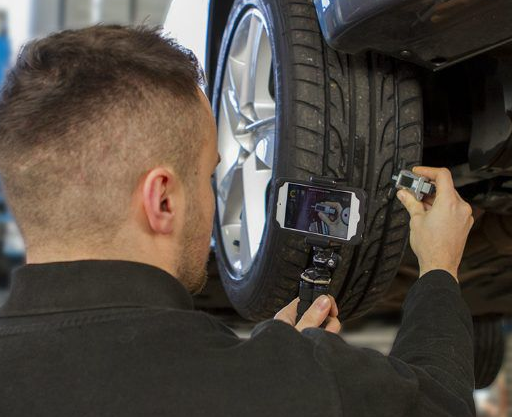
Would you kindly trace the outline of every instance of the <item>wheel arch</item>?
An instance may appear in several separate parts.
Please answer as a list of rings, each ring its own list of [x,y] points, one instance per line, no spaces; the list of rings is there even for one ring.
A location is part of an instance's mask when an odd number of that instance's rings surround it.
[[[207,40],[207,45],[205,65],[206,78],[208,83],[207,92],[208,97],[212,100],[214,83],[220,47],[226,23],[233,4],[235,0],[212,0],[210,4],[209,13]]]

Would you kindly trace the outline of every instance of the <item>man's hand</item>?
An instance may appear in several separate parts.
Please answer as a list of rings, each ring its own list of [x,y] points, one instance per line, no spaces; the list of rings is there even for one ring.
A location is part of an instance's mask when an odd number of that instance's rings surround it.
[[[294,299],[292,302],[277,313],[274,319],[280,320],[293,326],[299,331],[301,331],[306,328],[315,327],[319,327],[325,320],[326,324],[325,330],[334,333],[339,333],[342,327],[340,322],[337,317],[338,315],[338,310],[337,305],[333,297],[331,296],[322,295],[316,299],[309,309],[305,312],[300,321],[296,324],[297,310],[299,298]]]
[[[345,235],[347,230],[347,226],[343,223],[341,218],[343,209],[340,203],[334,202],[324,202],[320,203],[337,210],[334,215],[328,215],[322,212],[318,213],[319,218],[328,226],[329,230],[329,235],[333,236],[337,236],[341,237]]]
[[[474,222],[471,206],[462,199],[455,189],[450,171],[445,168],[414,167],[413,173],[426,177],[435,182],[436,188],[435,199],[431,197],[425,198],[423,202],[418,202],[412,194],[404,190],[398,191],[397,195],[411,216],[410,225],[410,244],[419,261],[420,277],[431,270],[440,269],[446,270],[457,279],[457,272],[469,232]]]

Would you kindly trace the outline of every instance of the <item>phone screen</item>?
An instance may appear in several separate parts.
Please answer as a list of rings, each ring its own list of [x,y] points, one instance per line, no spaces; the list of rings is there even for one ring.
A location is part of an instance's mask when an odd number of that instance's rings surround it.
[[[313,187],[297,184],[289,183],[286,205],[284,227],[298,230],[332,236],[338,238],[347,239],[350,216],[350,212],[352,193],[343,191]]]

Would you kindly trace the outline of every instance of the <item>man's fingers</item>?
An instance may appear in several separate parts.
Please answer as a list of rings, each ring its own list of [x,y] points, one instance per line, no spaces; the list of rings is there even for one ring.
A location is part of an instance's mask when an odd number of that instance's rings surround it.
[[[336,301],[332,295],[328,295],[328,296],[331,301],[331,309],[329,313],[329,316],[333,317],[337,317],[339,313],[338,308]]]
[[[331,226],[333,223],[325,213],[319,212],[318,215],[321,220],[328,225]]]
[[[410,192],[403,190],[398,190],[397,196],[409,213],[411,218],[416,215],[420,215],[425,213],[425,208],[422,202],[416,200],[416,199]]]
[[[305,313],[295,328],[300,331],[309,327],[318,327],[325,321],[327,324],[326,330],[327,330],[337,333],[340,331],[339,324],[339,320],[337,319],[338,313],[338,308],[335,300],[331,295],[318,297],[313,304]],[[298,309],[299,298],[295,298],[292,302],[282,309],[275,315],[274,319],[282,321],[293,326],[296,326],[297,307]]]
[[[332,305],[332,301],[328,296],[322,295],[316,299],[309,309],[305,312],[300,321],[297,323],[296,328],[299,332],[306,328],[313,327],[319,327],[325,320],[328,316],[330,312]]]
[[[436,195],[442,195],[446,193],[453,193],[454,185],[451,173],[447,168],[436,168],[430,167],[418,166],[413,168],[413,172],[418,175],[426,177],[429,179],[434,181],[436,186]]]
[[[336,209],[340,211],[342,210],[342,207],[340,203],[336,202],[331,202],[328,201],[321,203],[324,204],[328,206]]]
[[[292,302],[282,309],[275,315],[274,319],[283,321],[284,322],[293,326],[295,326],[296,319],[297,313],[297,309],[299,301],[299,298],[295,298]]]
[[[340,322],[337,318],[333,317],[327,317],[326,322],[325,330],[337,334],[341,332],[342,328],[342,326]]]
[[[425,195],[423,199],[422,198],[422,203],[424,207],[425,211],[427,211],[431,210],[435,200],[435,197],[430,195]]]
[[[435,197],[431,195],[425,195],[423,199],[422,198],[422,203],[426,204],[430,206],[432,206],[435,200]]]
[[[431,210],[432,209],[432,205],[431,205],[427,203],[423,203],[423,205],[426,212],[427,210],[427,212]]]

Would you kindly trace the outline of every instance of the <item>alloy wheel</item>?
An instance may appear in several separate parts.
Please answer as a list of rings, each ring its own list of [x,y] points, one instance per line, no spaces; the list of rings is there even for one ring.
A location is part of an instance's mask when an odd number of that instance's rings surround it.
[[[269,39],[268,27],[262,14],[256,8],[251,8],[241,18],[233,36],[225,65],[221,93],[218,120],[218,145],[221,161],[216,171],[217,211],[220,232],[223,248],[235,279],[240,279],[250,268],[259,249],[266,221],[266,204],[267,188],[272,176],[275,138],[275,101],[273,95],[273,70],[272,51]]]

